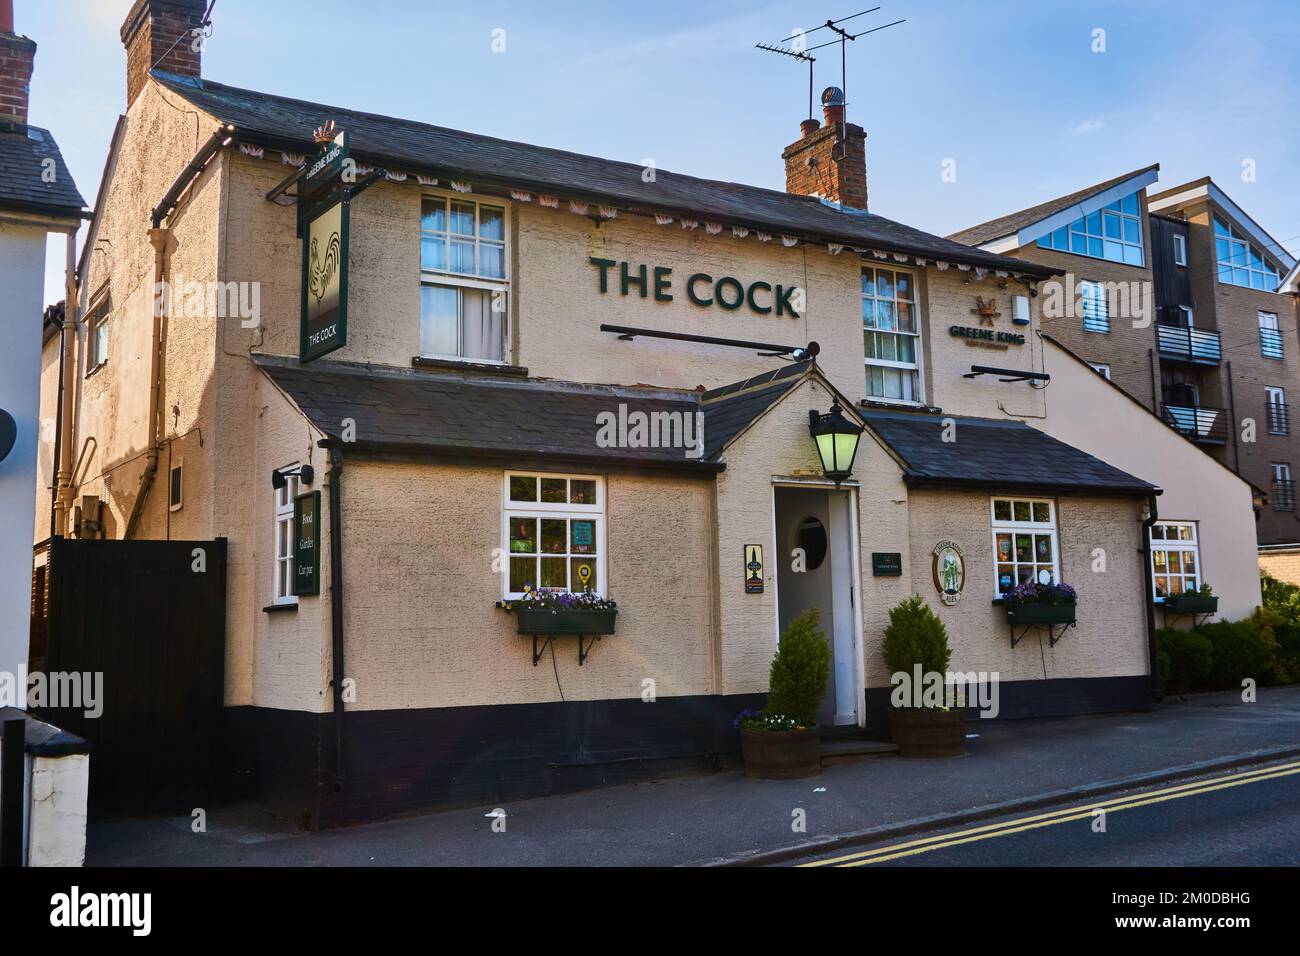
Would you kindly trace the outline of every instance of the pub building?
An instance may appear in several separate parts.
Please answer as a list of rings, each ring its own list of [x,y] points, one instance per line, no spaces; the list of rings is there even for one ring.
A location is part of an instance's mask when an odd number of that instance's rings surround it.
[[[1259,603],[1251,488],[1040,330],[1040,301],[1063,270],[972,248],[868,212],[864,128],[848,121],[837,89],[785,150],[786,192],[727,183],[223,85],[202,76],[199,52],[162,54],[204,14],[201,0],[138,0],[124,25],[129,105],[114,138],[80,267],[71,444],[88,456],[46,511],[80,501],[69,535],[227,542],[224,672],[225,732],[232,792],[329,826],[442,804],[497,802],[734,760],[737,712],[762,705],[779,632],[806,607],[818,606],[834,659],[820,723],[882,734],[890,682],[879,652],[889,608],[921,593],[948,625],[953,670],[998,673],[1002,718],[1145,708],[1153,698],[1153,631],[1166,622],[1152,598],[1173,573],[1212,583],[1222,618],[1244,617]],[[612,634],[532,636],[501,605],[533,588],[599,592],[619,606]],[[1079,592],[1076,625],[1010,627],[1002,595],[1024,581],[1067,582]],[[229,301],[260,302],[257,316],[187,307],[216,284]],[[161,332],[149,296],[159,281],[173,290]]]

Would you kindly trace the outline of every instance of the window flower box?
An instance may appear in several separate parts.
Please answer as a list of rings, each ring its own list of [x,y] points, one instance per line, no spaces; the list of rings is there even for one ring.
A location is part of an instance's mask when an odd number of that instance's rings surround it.
[[[1041,584],[1034,581],[1015,586],[1005,594],[1005,608],[1010,629],[1013,649],[1031,626],[1039,625],[1048,627],[1051,647],[1055,645],[1069,627],[1076,624],[1077,610],[1077,594],[1072,586],[1062,583]],[[1023,627],[1019,639],[1015,633],[1017,625]],[[1059,634],[1055,629],[1061,627]]]
[[[517,621],[517,633],[525,635],[540,634],[569,635],[605,635],[615,633],[617,610],[581,609],[553,609],[516,607],[514,611]]]
[[[1050,605],[1034,604],[1022,604],[1006,603],[1006,610],[1009,623],[1015,625],[1048,624],[1075,624],[1077,607],[1076,603]]]
[[[615,633],[618,610],[615,602],[590,591],[575,593],[560,591],[527,591],[522,599],[497,602],[497,606],[516,614],[518,634],[533,637],[533,665],[537,666],[546,647],[557,636],[576,636],[578,640],[580,665],[584,664],[591,649],[601,636]],[[583,638],[591,638],[589,642],[584,644]]]
[[[1187,614],[1191,615],[1212,614],[1217,612],[1219,597],[1214,595],[1206,596],[1195,593],[1168,596],[1164,600],[1164,606],[1167,613],[1174,614]]]

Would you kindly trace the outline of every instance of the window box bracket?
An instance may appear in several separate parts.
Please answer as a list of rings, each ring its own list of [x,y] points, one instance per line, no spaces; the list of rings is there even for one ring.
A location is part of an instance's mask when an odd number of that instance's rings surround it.
[[[1053,647],[1062,639],[1069,628],[1076,626],[1077,605],[1007,605],[1006,609],[1010,635],[1011,647],[1015,648],[1034,626],[1046,626],[1049,634],[1049,646]],[[1021,629],[1019,636],[1015,633],[1018,625]]]

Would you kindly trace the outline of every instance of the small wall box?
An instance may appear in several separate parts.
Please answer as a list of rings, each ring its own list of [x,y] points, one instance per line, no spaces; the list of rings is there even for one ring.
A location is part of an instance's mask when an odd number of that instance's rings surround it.
[[[1012,298],[1012,320],[1015,325],[1030,325],[1030,301],[1028,296],[1022,295],[1014,295]]]

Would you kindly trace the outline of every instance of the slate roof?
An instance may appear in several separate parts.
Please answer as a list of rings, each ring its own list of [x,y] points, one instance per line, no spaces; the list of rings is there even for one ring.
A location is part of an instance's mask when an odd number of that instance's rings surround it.
[[[329,361],[300,365],[296,360],[254,356],[257,364],[325,435],[338,438],[344,419],[355,420],[355,442],[344,446],[345,452],[520,459],[535,457],[586,463],[593,466],[631,465],[710,473],[719,470],[716,464],[686,457],[684,448],[601,448],[597,443],[597,416],[626,405],[629,412],[681,412],[692,415],[700,410],[700,393],[588,385],[450,372],[410,371]]]
[[[1139,175],[1159,168],[1158,164],[1153,164],[1046,202],[997,218],[950,235],[949,239],[974,246],[978,246],[1017,233],[1022,229],[1086,200],[1097,193],[1103,192]]]
[[[815,366],[812,360],[786,365],[746,380],[706,392],[702,403],[705,414],[705,458],[715,459],[729,442],[803,381],[805,374]]]
[[[85,203],[53,137],[47,129],[4,122],[0,127],[0,209],[76,218],[81,218]],[[54,182],[44,182],[47,159],[53,160]]]
[[[1059,270],[978,250],[866,212],[836,209],[814,198],[740,184],[702,179],[658,169],[654,182],[644,182],[642,165],[610,160],[332,106],[323,105],[155,71],[155,80],[222,122],[235,126],[246,137],[293,151],[314,150],[312,131],[331,118],[348,131],[351,149],[368,162],[397,169],[421,170],[450,179],[472,179],[497,185],[544,192],[553,191],[647,211],[678,212],[710,220],[814,238],[858,248],[866,247],[1040,276],[1055,275]]]
[[[910,487],[941,486],[969,486],[992,490],[1087,493],[1103,495],[1144,496],[1157,490],[1154,486],[1022,422],[859,409],[859,416],[905,463],[905,481]],[[955,442],[944,442],[945,421],[955,420]]]

